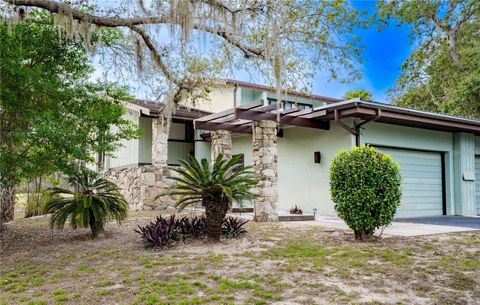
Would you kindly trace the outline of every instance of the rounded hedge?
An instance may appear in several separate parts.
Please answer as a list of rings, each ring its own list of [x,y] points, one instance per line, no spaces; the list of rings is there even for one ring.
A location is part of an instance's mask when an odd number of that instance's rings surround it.
[[[362,146],[340,151],[332,162],[330,170],[330,189],[335,208],[340,218],[344,220],[350,228],[354,230],[356,239],[364,239],[371,236],[376,228],[391,224],[401,199],[401,178],[399,165],[393,161],[390,155],[387,155],[372,147],[363,145]]]

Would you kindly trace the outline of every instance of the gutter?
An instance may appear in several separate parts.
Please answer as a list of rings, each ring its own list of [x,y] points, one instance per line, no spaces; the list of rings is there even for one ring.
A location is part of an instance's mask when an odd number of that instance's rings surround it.
[[[348,131],[350,133],[355,136],[355,144],[358,148],[360,145],[360,136],[361,138],[360,130],[362,126],[368,123],[373,122],[381,118],[382,114],[382,110],[380,109],[376,109],[376,115],[372,118],[367,119],[355,124],[355,120],[354,122],[354,126],[352,127],[348,126],[348,125],[341,121],[341,118],[338,112],[338,109],[334,109],[334,114],[335,122],[344,129]],[[356,101],[353,106],[358,107],[358,103]]]

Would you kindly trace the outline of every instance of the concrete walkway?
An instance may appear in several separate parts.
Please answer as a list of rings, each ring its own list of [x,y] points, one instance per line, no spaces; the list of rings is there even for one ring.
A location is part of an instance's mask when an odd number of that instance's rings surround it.
[[[416,236],[440,234],[448,233],[480,230],[480,217],[444,216],[439,216],[437,217],[428,217],[401,219],[397,219],[388,227],[383,231],[383,236]],[[316,221],[298,221],[280,222],[286,226],[320,226],[329,228],[344,229],[349,229],[345,222],[337,217],[333,216],[316,216]],[[253,213],[243,213],[234,215],[249,219],[253,219]],[[285,211],[279,211],[279,215],[286,215],[289,213]]]
[[[439,234],[457,232],[480,230],[480,228],[472,225],[472,227],[455,225],[452,225],[452,221],[448,222],[446,220],[445,225],[441,224],[441,219],[431,223],[427,223],[423,217],[419,222],[415,222],[415,219],[408,219],[408,221],[403,220],[395,221],[388,227],[384,230],[383,235],[398,236],[415,236]],[[337,217],[325,216],[317,216],[315,221],[294,222],[286,223],[284,224],[293,226],[300,225],[317,225],[331,228],[348,229],[348,227],[342,220]],[[461,219],[457,218],[455,224],[461,223]],[[468,223],[470,217],[463,217]],[[480,221],[480,217],[471,217],[479,221]]]

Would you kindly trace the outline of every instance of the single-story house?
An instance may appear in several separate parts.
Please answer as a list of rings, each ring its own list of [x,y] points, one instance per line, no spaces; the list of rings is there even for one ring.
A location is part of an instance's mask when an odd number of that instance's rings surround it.
[[[296,205],[308,212],[315,210],[320,215],[335,215],[329,192],[329,166],[336,153],[343,148],[347,149],[358,144],[370,144],[391,155],[399,163],[403,177],[403,198],[396,217],[434,216],[441,215],[480,215],[480,121],[476,120],[404,108],[386,104],[356,100],[347,101],[296,92],[285,93],[279,109],[274,89],[259,85],[229,80],[212,89],[212,100],[196,110],[213,113],[192,119],[196,137],[195,152],[196,157],[208,157],[223,152],[227,154],[243,153],[245,164],[252,164],[260,184],[259,197],[254,203],[256,218],[263,221],[277,220],[278,209],[287,210]]]

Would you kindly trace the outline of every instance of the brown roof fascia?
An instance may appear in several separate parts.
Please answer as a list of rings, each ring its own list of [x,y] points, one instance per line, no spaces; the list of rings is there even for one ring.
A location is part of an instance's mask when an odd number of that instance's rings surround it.
[[[378,120],[378,122],[397,124],[399,125],[416,127],[433,129],[445,131],[462,131],[471,132],[480,135],[480,121],[458,117],[427,112],[412,109],[396,107],[397,106],[377,105],[370,102],[366,103],[362,102],[352,102],[350,105],[346,104],[328,108],[325,118],[330,120],[334,119],[333,115],[333,111],[337,109],[341,118],[350,117],[359,117],[363,118],[376,116],[379,110],[381,110],[381,116]]]
[[[127,105],[128,108],[139,111],[141,116],[145,117],[158,118],[162,112],[164,108],[164,104],[163,103],[144,100],[136,99],[124,101]],[[181,120],[192,121],[195,119],[212,114],[209,112],[203,111],[196,109],[178,105],[176,105],[174,113],[172,114],[172,118]]]
[[[225,80],[226,84],[236,85],[240,87],[253,89],[275,93],[276,89],[272,87],[258,84],[241,81],[229,79]],[[339,99],[328,97],[317,95],[304,93],[296,91],[287,91],[286,94],[292,96],[310,99],[322,102],[331,103],[335,103],[343,100]]]

